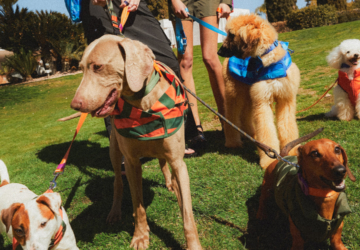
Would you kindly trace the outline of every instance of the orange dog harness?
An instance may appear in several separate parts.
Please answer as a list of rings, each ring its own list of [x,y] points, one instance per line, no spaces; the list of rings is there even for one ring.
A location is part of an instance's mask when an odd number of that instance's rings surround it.
[[[360,92],[360,69],[358,69],[354,71],[354,76],[353,80],[349,80],[347,73],[340,71],[338,73],[339,76],[338,81],[339,86],[347,93],[352,104],[355,108],[356,102],[356,101]]]

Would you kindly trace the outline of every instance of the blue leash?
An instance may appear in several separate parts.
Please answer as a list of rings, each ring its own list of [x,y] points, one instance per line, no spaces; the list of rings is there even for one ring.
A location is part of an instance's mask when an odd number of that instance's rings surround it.
[[[181,21],[181,19],[176,17],[176,36],[177,46],[179,53],[184,54],[186,49],[187,44],[187,40]],[[227,33],[207,23],[196,17],[189,14],[189,12],[188,8],[184,9],[188,12],[188,16],[194,20],[195,21],[207,28],[215,32],[224,36],[227,36]]]
[[[221,35],[226,36],[227,36],[227,33],[217,28],[202,20],[196,17],[189,14],[189,10],[187,8],[185,9],[188,13],[188,16],[201,25],[202,25],[207,28]]]

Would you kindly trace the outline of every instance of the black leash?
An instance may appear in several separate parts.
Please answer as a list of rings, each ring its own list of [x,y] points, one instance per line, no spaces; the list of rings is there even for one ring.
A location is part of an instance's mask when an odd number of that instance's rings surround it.
[[[181,84],[185,90],[193,96],[206,107],[220,118],[223,120],[247,138],[256,144],[257,147],[264,151],[267,156],[273,159],[277,159],[278,161],[282,161],[286,163],[294,166],[298,168],[300,167],[298,165],[283,158],[277,151],[266,145],[256,140],[250,136],[245,132],[239,128],[234,124],[222,115],[216,111],[206,103],[182,83]]]

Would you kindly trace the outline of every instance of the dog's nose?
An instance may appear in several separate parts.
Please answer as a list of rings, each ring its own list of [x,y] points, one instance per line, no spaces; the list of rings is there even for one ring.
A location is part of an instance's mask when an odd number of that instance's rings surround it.
[[[341,166],[335,166],[337,167],[333,168],[333,173],[334,173],[336,177],[343,178],[345,176],[346,172],[346,168],[344,166],[340,165]]]
[[[80,99],[74,98],[71,103],[71,108],[78,111],[81,109],[82,105],[82,100]]]
[[[354,57],[357,58],[359,57],[359,54],[354,54]]]

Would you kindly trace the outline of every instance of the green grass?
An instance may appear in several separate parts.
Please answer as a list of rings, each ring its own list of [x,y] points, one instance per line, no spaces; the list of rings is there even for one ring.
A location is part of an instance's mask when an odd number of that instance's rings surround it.
[[[218,130],[208,129],[205,133],[208,140],[208,147],[199,151],[200,157],[185,160],[189,170],[194,213],[201,243],[204,249],[286,249],[291,241],[286,220],[280,216],[278,222],[259,233],[255,215],[258,207],[259,189],[262,181],[263,171],[258,164],[259,160],[255,146],[248,140],[244,149],[225,149],[223,136]],[[41,82],[4,87],[0,87],[0,119],[1,123],[0,142],[0,157],[8,166],[11,181],[24,184],[36,193],[40,194],[48,188],[54,170],[66,152],[73,135],[77,120],[61,123],[56,121],[58,118],[72,114],[70,102],[83,75],[76,75]],[[105,223],[106,217],[111,208],[114,176],[108,155],[108,141],[103,120],[88,118],[84,124],[72,148],[65,174],[59,178],[56,191],[60,192],[80,249],[128,249],[134,228],[130,193],[126,178],[122,210],[122,220],[113,226]],[[315,101],[336,78],[336,71],[327,66],[325,58],[329,51],[343,40],[351,38],[360,38],[360,21],[281,34],[280,40],[289,41],[291,49],[295,50],[293,61],[299,66],[302,75],[301,90],[298,96],[298,110],[305,108]],[[185,247],[181,217],[175,196],[167,191],[163,177],[156,160],[144,162],[143,182],[144,198],[150,229],[150,249],[177,249]],[[355,176],[359,178],[360,151],[358,145],[360,123],[358,119],[348,122],[325,118],[323,114],[330,109],[333,97],[328,97],[310,110],[298,115],[298,124],[301,136],[321,127],[325,127],[324,131],[318,138],[328,138],[339,142],[347,151],[351,168]],[[353,213],[346,217],[343,233],[343,240],[348,249],[360,249],[359,203],[360,191],[359,182],[352,183],[347,180],[347,195]],[[215,107],[207,73],[202,61],[200,47],[194,47],[194,75],[197,92],[201,98]],[[199,105],[200,114],[205,128],[220,128],[219,120],[203,106]],[[11,242],[4,235],[0,236],[0,249],[11,250]],[[315,249],[329,249],[326,244]]]

